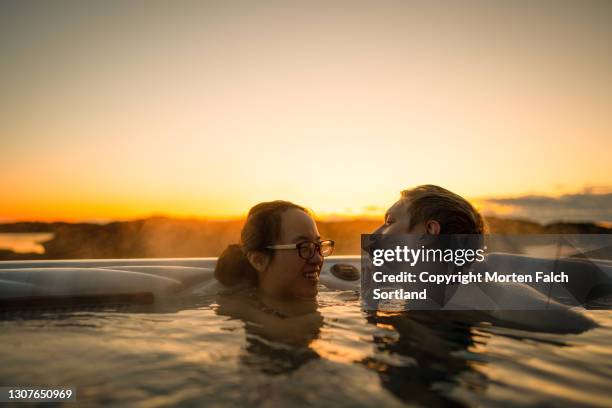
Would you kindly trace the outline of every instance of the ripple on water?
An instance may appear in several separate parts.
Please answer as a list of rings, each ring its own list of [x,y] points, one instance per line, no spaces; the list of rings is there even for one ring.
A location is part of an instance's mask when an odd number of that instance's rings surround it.
[[[426,314],[372,315],[363,312],[353,294],[328,292],[321,295],[322,301],[318,311],[322,317],[316,328],[304,331],[305,341],[287,343],[252,328],[244,319],[219,314],[209,298],[151,307],[125,308],[120,310],[74,311],[4,315],[0,321],[0,384],[77,386],[79,400],[87,405],[102,405],[146,407],[173,405],[200,406],[205,402],[209,405],[302,406],[398,406],[408,404],[430,406],[453,405],[464,406],[497,405],[520,406],[605,406],[609,404],[612,373],[612,314],[608,311],[588,311],[601,326],[581,334],[551,334],[505,328],[485,323],[470,325],[452,318],[439,319]],[[290,321],[283,321],[281,328],[291,329]]]

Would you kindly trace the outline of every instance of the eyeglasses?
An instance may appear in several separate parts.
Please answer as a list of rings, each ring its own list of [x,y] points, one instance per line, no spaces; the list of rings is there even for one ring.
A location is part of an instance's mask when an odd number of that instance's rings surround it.
[[[298,254],[302,259],[309,260],[315,255],[316,250],[322,257],[326,257],[332,254],[334,250],[334,244],[335,244],[333,240],[326,240],[318,243],[307,241],[302,242],[295,244],[283,244],[267,246],[267,249],[283,250],[288,249],[298,249]]]

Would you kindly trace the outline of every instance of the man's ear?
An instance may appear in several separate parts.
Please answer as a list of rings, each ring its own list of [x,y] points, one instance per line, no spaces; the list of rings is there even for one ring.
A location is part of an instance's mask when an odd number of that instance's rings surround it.
[[[262,272],[266,270],[270,259],[267,255],[260,251],[249,251],[246,256],[249,262],[258,272]]]
[[[427,233],[427,234],[434,235],[439,235],[440,233],[441,227],[438,221],[432,220],[427,221],[425,228]]]

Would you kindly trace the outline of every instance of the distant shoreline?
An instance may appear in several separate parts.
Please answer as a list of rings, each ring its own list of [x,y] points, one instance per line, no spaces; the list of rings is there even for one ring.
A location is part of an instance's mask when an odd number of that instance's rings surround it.
[[[9,249],[0,249],[0,260],[114,258],[202,257],[211,256],[218,256],[227,245],[238,242],[243,220],[226,220],[186,219],[164,217],[153,217],[132,221],[117,221],[104,224],[57,222],[16,222],[0,224],[0,233],[50,233],[54,235],[50,239],[40,243],[44,249],[44,253],[25,253],[15,252]],[[595,223],[560,222],[545,224],[523,219],[507,219],[495,217],[486,217],[490,233],[525,234],[612,234],[612,229]],[[340,255],[360,253],[360,234],[371,232],[379,226],[381,220],[365,219],[318,221],[319,230],[323,236],[337,241],[336,254]]]

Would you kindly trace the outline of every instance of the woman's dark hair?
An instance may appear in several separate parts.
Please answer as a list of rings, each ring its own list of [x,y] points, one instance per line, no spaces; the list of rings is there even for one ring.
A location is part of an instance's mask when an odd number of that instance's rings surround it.
[[[241,232],[241,240],[240,244],[229,245],[222,253],[218,259],[214,273],[217,280],[223,284],[230,286],[244,282],[254,285],[258,284],[258,277],[256,269],[251,265],[246,256],[249,251],[257,250],[273,256],[273,251],[264,247],[276,244],[281,232],[281,217],[284,212],[293,209],[297,209],[309,213],[305,208],[287,201],[278,200],[260,203],[251,208]]]

